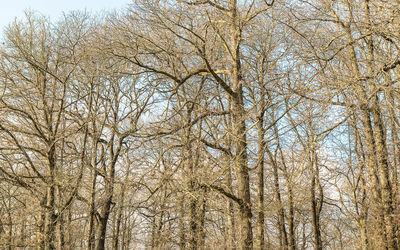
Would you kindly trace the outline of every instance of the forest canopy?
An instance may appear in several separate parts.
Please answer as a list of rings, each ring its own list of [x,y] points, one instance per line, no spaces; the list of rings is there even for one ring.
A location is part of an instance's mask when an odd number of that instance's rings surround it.
[[[135,0],[119,11],[102,15],[76,11],[67,13],[55,22],[37,12],[27,12],[24,18],[16,20],[5,29],[0,46],[0,248],[9,249],[272,249],[400,249],[400,200],[398,175],[400,166],[399,80],[400,72],[400,2],[396,0],[157,0]]]

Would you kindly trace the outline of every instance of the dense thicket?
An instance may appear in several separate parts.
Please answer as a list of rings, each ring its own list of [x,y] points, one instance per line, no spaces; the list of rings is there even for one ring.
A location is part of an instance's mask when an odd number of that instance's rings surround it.
[[[396,249],[400,248],[399,187],[400,147],[399,133],[400,1],[364,0],[311,1],[212,0],[136,1],[115,15],[91,16],[86,13],[71,12],[55,23],[36,13],[27,13],[25,19],[12,23],[5,29],[0,51],[0,247],[6,249],[338,249]]]

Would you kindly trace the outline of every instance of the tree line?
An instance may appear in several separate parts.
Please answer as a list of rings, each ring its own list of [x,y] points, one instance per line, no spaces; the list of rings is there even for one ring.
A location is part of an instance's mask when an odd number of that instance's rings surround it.
[[[398,173],[400,165],[399,123],[400,5],[399,0],[301,0],[286,1],[262,0],[137,0],[118,12],[94,15],[84,12],[69,12],[55,22],[38,13],[27,12],[24,19],[14,21],[4,30],[0,48],[0,245],[4,249],[316,249],[398,249],[400,245],[400,205]]]

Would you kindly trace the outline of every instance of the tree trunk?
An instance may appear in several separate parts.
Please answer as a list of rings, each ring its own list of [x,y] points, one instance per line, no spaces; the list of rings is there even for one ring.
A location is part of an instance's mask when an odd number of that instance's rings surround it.
[[[289,208],[289,215],[288,219],[289,233],[289,249],[291,250],[295,250],[296,248],[296,243],[295,239],[296,235],[295,235],[294,216],[294,207],[293,196],[292,183],[288,183],[288,190]]]
[[[367,153],[366,154],[366,160],[367,170],[371,184],[372,194],[374,200],[372,209],[377,220],[375,231],[377,235],[376,243],[379,245],[386,242],[385,237],[386,232],[382,232],[382,227],[386,230],[384,226],[384,217],[381,205],[382,200],[381,193],[381,189],[378,177],[376,144],[374,134],[371,117],[370,108],[368,104],[368,99],[366,91],[362,83],[357,83],[355,90],[359,99],[358,100],[358,105],[361,112],[362,121],[366,142]],[[355,79],[359,79],[361,75],[354,46],[350,45],[350,55],[352,71],[354,75]],[[371,74],[371,55],[371,43],[369,41],[368,49],[369,51],[368,70]],[[354,41],[350,28],[346,28],[346,34],[348,41]]]
[[[55,190],[54,185],[51,184],[47,189],[45,213],[44,224],[44,249],[47,250],[55,249],[55,244],[56,240],[55,233],[56,225],[55,227],[56,221],[56,217],[54,212],[54,206]]]
[[[250,187],[247,150],[246,125],[246,112],[244,107],[243,88],[243,82],[241,70],[240,47],[241,35],[241,31],[239,22],[240,18],[238,12],[237,0],[230,0],[231,29],[230,34],[232,57],[232,91],[233,89],[232,101],[233,131],[235,148],[234,164],[238,175],[238,195],[242,202],[239,209],[240,213],[240,222],[241,244],[240,242],[241,249],[253,249],[253,238],[251,218],[252,218],[250,195]]]
[[[106,174],[104,179],[105,183],[105,200],[101,211],[98,228],[98,241],[97,250],[105,250],[105,242],[107,227],[108,220],[111,212],[111,207],[114,193],[115,171],[117,161],[121,151],[124,138],[121,137],[117,139],[117,141],[115,144],[115,131],[110,138],[109,146],[110,162],[108,167],[104,165],[103,169]],[[117,123],[117,112],[114,115],[114,122]]]
[[[295,233],[294,218],[294,211],[293,190],[293,184],[287,168],[286,161],[280,143],[278,129],[278,128],[275,122],[274,126],[274,130],[277,143],[277,148],[279,151],[280,156],[282,164],[284,176],[286,180],[288,191],[288,201],[289,211],[288,222],[289,232],[288,249],[292,250],[296,249]],[[278,189],[279,191],[279,186]]]
[[[264,140],[264,136],[265,132],[263,126],[263,120],[264,112],[261,112],[258,118],[257,127],[258,134],[258,138],[257,171],[257,208],[258,212],[257,223],[257,249],[263,250],[265,248],[264,235],[264,154],[265,150],[264,149],[265,145]],[[264,96],[262,94],[261,99],[261,103],[263,103]],[[263,104],[260,109],[264,110]]]
[[[105,248],[105,242],[107,227],[108,219],[111,212],[111,208],[113,195],[114,183],[114,178],[115,164],[114,159],[112,164],[111,162],[110,173],[105,179],[105,201],[101,211],[98,228],[98,243],[96,249],[99,250],[104,250]]]
[[[119,202],[119,205],[116,217],[115,234],[113,238],[113,249],[118,250],[119,240],[120,229],[121,225],[123,208],[125,197],[126,185],[129,179],[130,168],[130,164],[129,163],[126,170],[126,174],[124,180],[124,181],[122,184],[120,198],[118,204]]]
[[[108,181],[106,181],[106,200],[102,208],[102,211],[100,215],[98,230],[98,241],[96,249],[99,250],[104,250],[105,248],[105,242],[107,226],[109,216],[111,211],[112,197],[112,188],[110,187],[111,183]]]
[[[96,166],[97,157],[93,157],[95,158],[92,161],[92,170],[91,181],[90,198],[89,203],[90,201],[89,208],[89,225],[87,237],[87,250],[93,250],[95,247],[95,215],[96,211],[95,207],[96,191],[96,181],[97,177]],[[95,143],[95,148],[94,152],[96,156],[97,154],[97,146]]]
[[[397,249],[397,243],[395,237],[395,226],[393,222],[393,206],[392,199],[393,197],[392,192],[392,188],[389,179],[389,169],[387,156],[386,141],[380,110],[379,105],[378,97],[375,95],[374,105],[372,109],[372,112],[374,120],[376,141],[377,146],[376,149],[378,157],[379,171],[379,178],[381,186],[382,201],[383,205],[384,220],[384,224],[386,232],[386,236],[387,244],[388,249]]]
[[[48,159],[48,167],[49,179],[47,185],[45,210],[44,225],[44,249],[46,250],[55,249],[56,245],[55,246],[56,240],[56,228],[57,218],[55,212],[55,176],[56,172],[55,153],[55,148],[54,141],[50,139],[49,144],[49,149],[47,157]]]
[[[207,190],[205,186],[203,189],[203,195],[201,213],[199,223],[199,248],[200,250],[204,250],[205,249],[205,245],[206,231],[204,230],[205,224],[205,220],[207,201],[206,196]]]
[[[317,158],[315,149],[315,145],[311,145],[310,169],[311,173],[311,182],[310,191],[312,219],[312,223],[314,235],[314,239],[315,249],[322,250],[322,242],[320,228],[320,214],[323,201],[321,198],[321,194],[322,190],[319,190],[319,200],[317,199],[316,194],[316,186],[320,187],[319,180],[319,171]]]
[[[279,176],[277,163],[271,151],[267,148],[265,148],[266,152],[267,152],[273,167],[273,174],[274,180],[273,178],[274,186],[274,193],[278,208],[277,214],[278,218],[278,224],[280,239],[281,248],[284,249],[288,249],[288,243],[287,234],[285,226],[285,214],[282,203],[280,189],[279,180]]]
[[[8,226],[9,230],[8,231],[7,242],[8,246],[8,250],[12,250],[13,242],[13,226],[12,215],[9,209],[7,217],[8,219]],[[0,231],[0,237],[1,235],[1,229]],[[1,221],[0,223],[1,225]]]
[[[45,207],[46,200],[46,196],[44,196],[40,202],[40,206],[37,223],[37,249],[39,250],[43,250],[44,248],[44,226],[45,210],[44,205]]]
[[[186,164],[186,170],[188,174],[188,188],[190,193],[189,200],[189,218],[190,216],[189,226],[190,230],[189,235],[189,249],[194,250],[198,249],[198,231],[197,200],[196,185],[194,163],[193,156],[193,152],[191,140],[191,126],[188,126],[185,130],[184,141],[184,145],[185,145],[183,154]],[[191,124],[192,118],[192,112],[194,105],[193,103],[191,107],[187,107],[186,112],[184,119],[186,124]]]
[[[235,216],[234,205],[232,199],[228,199],[226,204],[227,210],[228,230],[226,230],[226,238],[228,241],[228,247],[233,250],[237,249],[236,248],[236,233]],[[225,157],[226,161],[226,167],[227,169],[225,179],[226,185],[231,193],[233,193],[232,180],[232,160],[230,156],[226,155]],[[233,132],[232,123],[232,117],[229,113],[227,120],[227,126],[228,132],[227,139],[227,143],[229,151],[231,152],[232,146],[232,136]],[[232,107],[231,97],[227,95],[228,101],[228,109],[230,112]]]
[[[179,210],[180,217],[179,215],[179,248],[180,250],[184,250],[185,248],[185,239],[186,241],[185,233],[184,216],[184,200],[182,196],[179,203],[180,212]]]
[[[64,237],[65,229],[64,231],[65,226],[64,219],[64,213],[68,211],[65,211],[61,214],[57,214],[56,232],[57,248],[57,249],[62,250],[66,249],[65,248],[65,241]],[[56,191],[57,197],[56,195],[58,202],[56,203],[60,204],[62,203],[61,200],[61,195],[59,186],[56,186]]]

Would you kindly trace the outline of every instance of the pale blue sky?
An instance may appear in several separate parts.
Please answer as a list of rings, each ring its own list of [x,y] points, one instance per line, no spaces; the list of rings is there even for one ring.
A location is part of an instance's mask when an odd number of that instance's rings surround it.
[[[35,10],[47,16],[50,16],[51,20],[54,20],[61,15],[63,11],[78,10],[98,11],[105,10],[120,9],[126,7],[132,0],[0,0],[2,2],[0,9],[0,31],[2,31],[9,23],[13,21],[15,17],[19,17],[19,18],[24,16],[24,11],[27,9]]]

